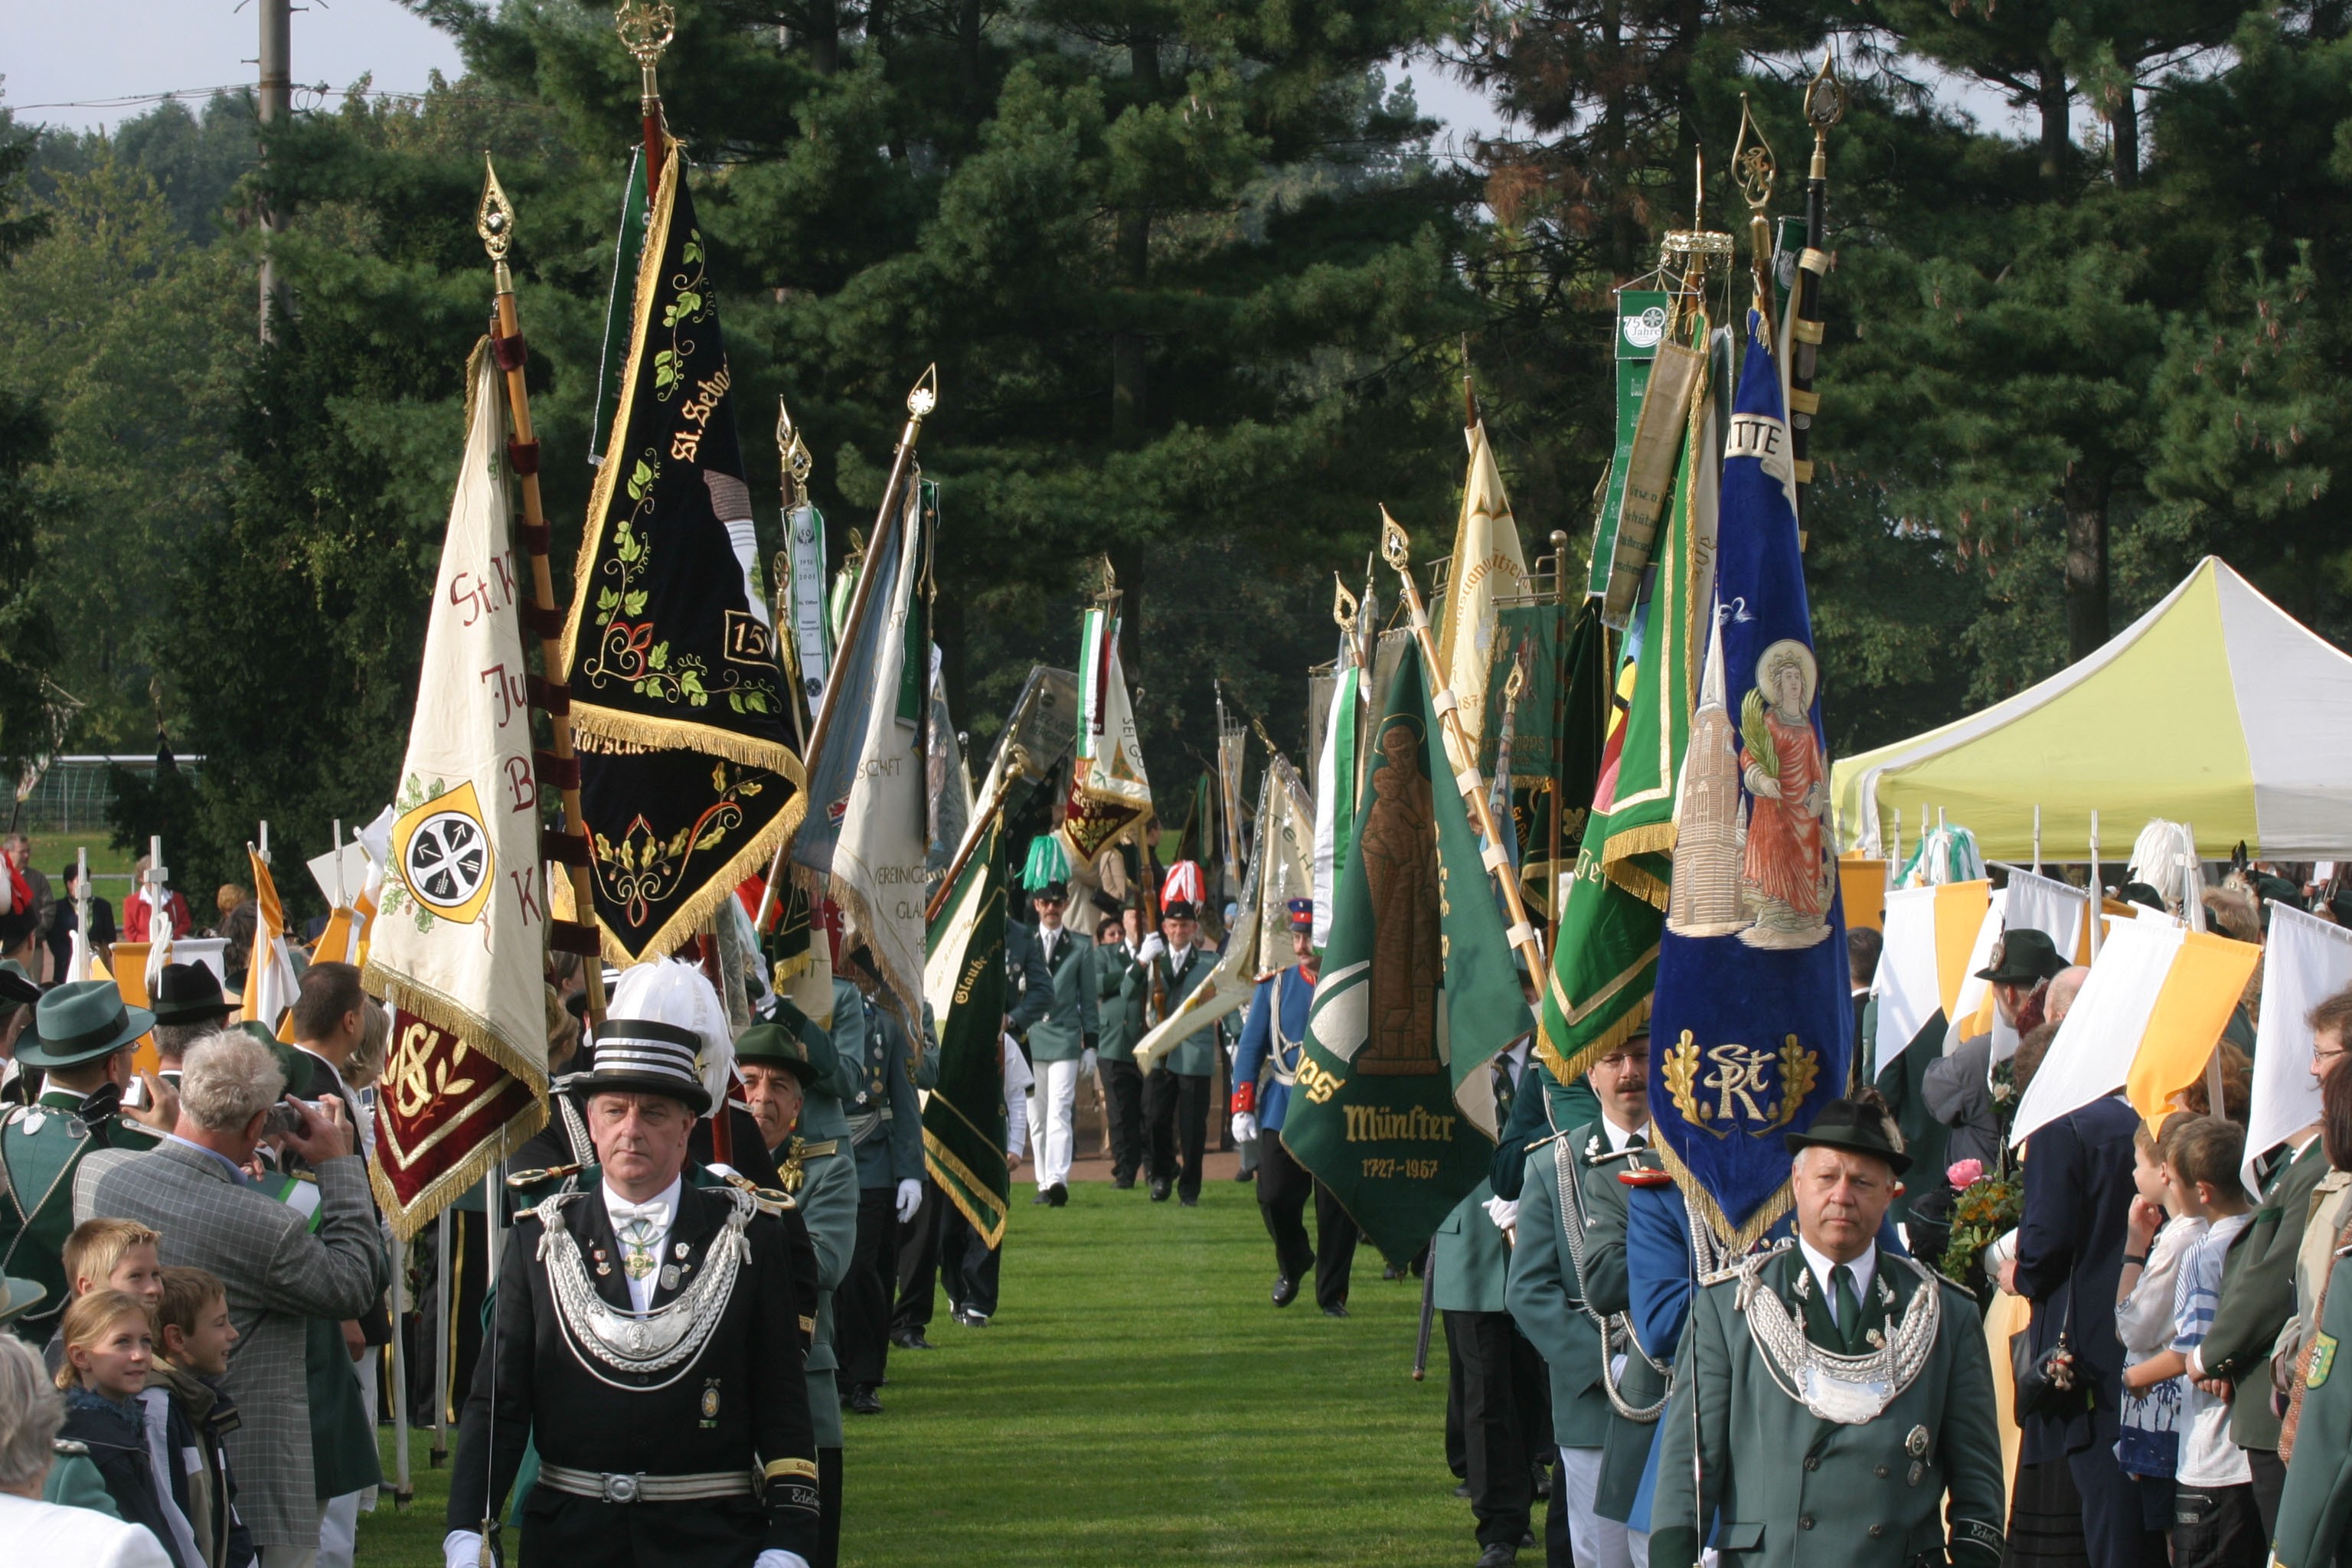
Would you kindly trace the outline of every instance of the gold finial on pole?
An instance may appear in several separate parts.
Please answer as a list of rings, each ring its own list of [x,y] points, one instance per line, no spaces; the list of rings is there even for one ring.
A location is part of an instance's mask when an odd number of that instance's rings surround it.
[[[776,434],[782,479],[782,502],[784,510],[790,512],[807,503],[807,483],[813,472],[813,458],[800,432],[791,419],[783,397],[780,395]]]
[[[938,396],[937,367],[935,363],[927,367],[908,392],[906,402],[909,418],[905,438],[910,441],[923,421],[936,406]]]
[[[1741,93],[1742,114],[1732,160],[1734,179],[1749,210],[1751,260],[1759,299],[1769,299],[1769,280],[1772,245],[1768,210],[1777,178],[1777,159],[1753,114],[1748,94]]]
[[[1346,587],[1339,574],[1335,572],[1332,618],[1349,640],[1354,639],[1360,604],[1360,599]]]
[[[1402,574],[1408,573],[1411,565],[1410,537],[1383,505],[1380,508],[1382,523],[1381,548],[1383,560],[1394,570]]]
[[[476,228],[494,266],[499,293],[511,292],[511,282],[508,258],[515,220],[514,210],[497,176],[489,153],[485,151],[486,182],[478,209]]]
[[[649,113],[659,101],[656,70],[659,58],[675,36],[676,11],[668,0],[624,0],[614,12],[614,27],[625,48],[641,66],[641,107]]]
[[[1822,66],[1809,83],[1803,98],[1803,112],[1815,135],[1810,174],[1811,179],[1819,182],[1827,178],[1826,139],[1829,131],[1840,122],[1848,106],[1849,91],[1835,70],[1832,50],[1826,45]]]

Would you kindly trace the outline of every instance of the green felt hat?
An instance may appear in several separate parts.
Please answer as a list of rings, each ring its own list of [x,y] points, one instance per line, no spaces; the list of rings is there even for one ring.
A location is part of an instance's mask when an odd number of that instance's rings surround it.
[[[1864,1088],[1859,1099],[1841,1099],[1825,1105],[1807,1131],[1785,1133],[1783,1142],[1792,1156],[1807,1147],[1824,1146],[1873,1156],[1886,1162],[1897,1176],[1906,1172],[1912,1163],[1894,1119],[1884,1100],[1873,1090]]]
[[[1992,965],[1976,973],[1976,977],[1992,983],[2029,987],[2054,976],[2069,965],[2057,952],[2053,942],[2045,932],[2031,928],[2021,927],[2006,931],[1997,943]]]
[[[805,1088],[817,1084],[820,1069],[809,1059],[807,1047],[792,1029],[780,1023],[765,1022],[752,1025],[736,1041],[735,1053],[738,1065],[760,1065],[783,1068],[793,1073]]]
[[[128,1006],[112,981],[80,981],[59,985],[42,996],[37,1007],[32,1040],[20,1044],[16,1058],[26,1065],[47,1069],[66,1068],[101,1058],[131,1044],[153,1027],[153,1016],[147,1009]]]
[[[27,1279],[0,1276],[0,1326],[4,1326],[40,1305],[48,1292],[42,1284]]]
[[[41,994],[39,987],[20,963],[13,960],[0,960],[0,1018],[5,1018],[22,1006],[37,1004]]]

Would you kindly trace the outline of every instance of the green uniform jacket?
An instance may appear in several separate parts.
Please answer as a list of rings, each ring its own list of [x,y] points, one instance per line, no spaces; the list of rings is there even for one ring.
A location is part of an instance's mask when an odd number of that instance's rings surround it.
[[[936,1079],[938,1049],[927,1003],[923,1014],[924,1040],[919,1049],[891,1006],[877,1001],[869,1014],[853,985],[846,1000],[838,992],[833,1037],[837,1053],[844,1048],[844,1017],[855,1019],[856,1052],[844,1052],[843,1079],[850,1090],[841,1096],[851,1127],[861,1188],[892,1187],[902,1180],[923,1180],[925,1173],[919,1089]]]
[[[1439,1310],[1502,1312],[1507,1310],[1506,1287],[1509,1247],[1502,1233],[1491,1221],[1482,1206],[1493,1195],[1490,1184],[1483,1180],[1439,1225],[1433,1242],[1432,1301]]]
[[[1543,1358],[1549,1370],[1555,1443],[1564,1447],[1600,1448],[1606,1435],[1610,1408],[1602,1383],[1604,1355],[1601,1330],[1583,1310],[1584,1289],[1562,1220],[1580,1225],[1579,1248],[1591,1248],[1601,1231],[1593,1215],[1580,1220],[1561,1206],[1558,1185],[1559,1160],[1580,1158],[1560,1151],[1582,1149],[1586,1129],[1538,1144],[1526,1156],[1515,1243],[1510,1248],[1505,1301],[1518,1328]],[[1618,1205],[1618,1272],[1622,1275],[1623,1205]]]
[[[1496,1196],[1517,1199],[1528,1151],[1533,1143],[1596,1120],[1601,1112],[1598,1099],[1582,1075],[1562,1083],[1538,1059],[1531,1058],[1515,1090],[1490,1168],[1490,1182]],[[1539,1081],[1543,1093],[1530,1092]]]
[[[1144,1018],[1145,993],[1134,969],[1132,950],[1124,946],[1111,947],[1094,946],[1087,952],[1097,999],[1098,1059],[1105,1061],[1132,1061],[1134,1046],[1145,1034]]]
[[[36,1344],[45,1341],[70,1300],[61,1262],[62,1247],[74,1228],[74,1175],[86,1155],[106,1148],[145,1152],[160,1141],[136,1124],[110,1116],[95,1129],[85,1128],[74,1115],[84,1097],[68,1089],[45,1091],[33,1106],[13,1109],[0,1125],[0,1162],[5,1162],[6,1192],[0,1198],[0,1270],[40,1283],[47,1293],[41,1306],[17,1321],[17,1333]]]
[[[1924,1281],[1910,1265],[1882,1250],[1861,1307],[1864,1330],[1885,1331],[1922,1289],[1943,1291],[1937,1338],[1916,1380],[1873,1422],[1847,1426],[1818,1418],[1778,1386],[1738,1303],[1744,1280],[1737,1275],[1706,1284],[1695,1299],[1677,1358],[1678,1374],[1664,1424],[1652,1520],[1651,1560],[1662,1565],[1696,1563],[1707,1520],[1717,1519],[1715,1543],[1734,1568],[1907,1568],[1923,1554],[1948,1552],[1957,1568],[1991,1568],[2002,1559],[2005,1489],[1990,1373],[1976,1303],[1969,1294],[1942,1279]],[[1802,1312],[1810,1339],[1841,1350],[1820,1289],[1793,1246],[1757,1264],[1758,1289]],[[1699,1451],[1702,1499],[1691,1483],[1695,1441]],[[1944,1506],[1949,1491],[1951,1520],[1948,1537]]]
[[[1212,1025],[1186,1037],[1161,1058],[1161,1068],[1176,1075],[1212,1077],[1216,1073],[1220,1026]],[[1197,942],[1189,952],[1187,964],[1180,974],[1165,956],[1160,961],[1167,980],[1167,1001],[1170,1011],[1204,982],[1216,964],[1219,955]],[[1148,999],[1151,983],[1147,970],[1139,963],[1129,967],[1138,999]]]
[[[811,1141],[798,1136],[793,1141],[803,1148],[797,1201],[816,1257],[818,1282],[816,1326],[805,1364],[810,1409],[820,1450],[845,1447],[837,1384],[833,1302],[835,1291],[848,1270],[856,1243],[859,1194],[856,1167],[845,1141],[829,1136],[813,1141],[817,1148],[831,1147],[821,1155],[807,1147]],[[811,1107],[821,1102],[812,1096]]]
[[[1056,939],[1054,957],[1047,968],[1050,974],[1050,1001],[1045,1013],[1030,1024],[1025,1036],[1026,1053],[1033,1066],[1047,1062],[1077,1060],[1097,1036],[1097,990],[1091,960],[1092,942],[1066,927]],[[1042,946],[1042,932],[1035,940]]]
[[[2352,1262],[2339,1254],[2332,1269],[2323,1318],[2313,1345],[2293,1459],[2288,1467],[2273,1544],[2275,1568],[2326,1568],[2338,1562],[2352,1533],[2352,1371],[2334,1364],[2344,1355],[2343,1342],[2352,1337]]]
[[[2232,1241],[2225,1261],[2220,1300],[2199,1355],[2207,1374],[2229,1378],[2239,1385],[2241,1396],[2231,1401],[2231,1439],[2243,1448],[2276,1450],[2282,1421],[2271,1409],[2268,1361],[2280,1331],[2295,1312],[2295,1264],[2315,1188],[2329,1168],[2316,1136],[2267,1186],[2261,1207]]]

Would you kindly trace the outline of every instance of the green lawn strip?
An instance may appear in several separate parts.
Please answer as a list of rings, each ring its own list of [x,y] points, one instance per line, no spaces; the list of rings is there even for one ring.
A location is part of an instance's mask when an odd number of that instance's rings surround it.
[[[998,1317],[987,1330],[961,1329],[940,1308],[929,1353],[893,1351],[883,1415],[848,1420],[844,1568],[1122,1568],[1162,1564],[1360,1565],[1369,1560],[1436,1566],[1475,1558],[1471,1520],[1444,1466],[1444,1361],[1440,1341],[1428,1382],[1409,1380],[1419,1287],[1382,1281],[1377,1253],[1359,1251],[1349,1320],[1328,1320],[1314,1308],[1311,1281],[1287,1310],[1271,1309],[1272,1256],[1249,1185],[1213,1184],[1197,1211],[1088,1182],[1059,1211],[1030,1207],[1031,1187],[1016,1185]],[[393,1568],[437,1568],[447,1473],[424,1468],[428,1434],[415,1435],[416,1503],[395,1515],[387,1498],[360,1526],[362,1561]]]

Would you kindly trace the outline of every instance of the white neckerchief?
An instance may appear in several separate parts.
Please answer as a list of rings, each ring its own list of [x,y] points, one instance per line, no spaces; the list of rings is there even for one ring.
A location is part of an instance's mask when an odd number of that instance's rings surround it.
[[[622,1254],[614,1260],[622,1268],[635,1310],[646,1311],[657,1287],[662,1257],[676,1221],[683,1178],[675,1178],[663,1193],[643,1204],[633,1204],[617,1194],[608,1181],[603,1184],[603,1194],[612,1226]],[[641,1217],[652,1226],[646,1254],[652,1264],[640,1277],[630,1273],[626,1266],[631,1250],[623,1234],[624,1226]]]
[[[1822,1288],[1832,1320],[1836,1318],[1836,1300],[1832,1278],[1832,1272],[1839,1265],[1826,1254],[1820,1251],[1800,1235],[1799,1245],[1807,1265]],[[1877,1249],[1874,1243],[1864,1254],[1845,1265],[1852,1276],[1857,1303],[1865,1301],[1875,1275]],[[1837,1323],[1841,1332],[1846,1331],[1849,1325]]]

